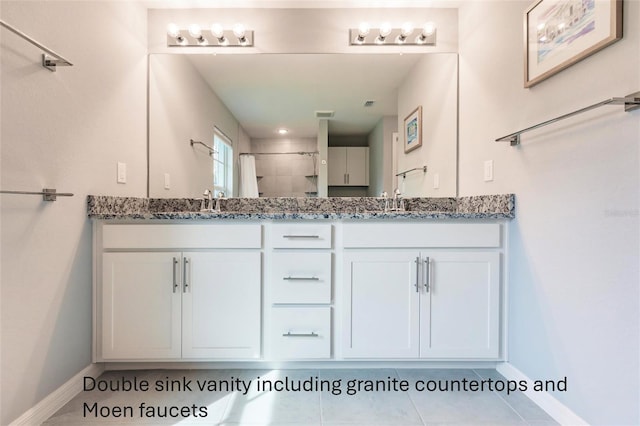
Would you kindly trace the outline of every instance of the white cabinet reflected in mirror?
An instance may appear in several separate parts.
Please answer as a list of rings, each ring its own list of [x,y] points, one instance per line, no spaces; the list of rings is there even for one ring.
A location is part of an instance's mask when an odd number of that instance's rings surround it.
[[[226,196],[254,194],[255,188],[241,188],[241,174],[256,180],[258,196],[379,196],[382,191],[390,193],[397,187],[406,196],[456,197],[457,155],[457,85],[458,59],[455,53],[427,54],[152,54],[149,58],[149,196],[156,198],[201,197],[204,190],[224,187]],[[337,147],[366,147],[366,179],[343,176],[335,185],[335,165],[329,163],[333,157],[328,149]],[[405,120],[419,105],[422,109],[421,132],[422,146],[405,153]],[[255,170],[248,174],[241,171],[239,157],[250,153],[254,158]],[[420,169],[399,177],[394,175],[413,168]],[[232,167],[231,173],[222,173],[219,167]],[[224,153],[219,149],[220,143],[226,144]],[[225,183],[218,182],[222,176],[228,177]]]

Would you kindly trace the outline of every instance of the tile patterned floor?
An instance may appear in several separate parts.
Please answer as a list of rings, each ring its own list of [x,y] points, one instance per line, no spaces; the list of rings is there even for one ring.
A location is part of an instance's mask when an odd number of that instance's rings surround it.
[[[476,369],[333,369],[329,370],[164,370],[112,371],[104,373],[100,378],[105,383],[123,384],[123,380],[147,380],[150,390],[83,391],[43,424],[50,426],[99,424],[200,425],[230,426],[235,425],[319,425],[411,426],[416,425],[557,425],[555,421],[520,392],[492,391],[430,391],[416,390],[416,384],[446,382],[450,380],[506,380],[494,370]],[[323,389],[279,391],[267,391],[257,388],[259,378],[261,384],[274,385],[287,381],[292,385],[323,385]],[[347,393],[351,379],[363,387],[381,381],[390,386],[396,385],[398,390],[361,391],[351,395]],[[167,392],[154,389],[157,381],[166,385],[167,379],[190,385],[182,391]],[[217,387],[228,383],[248,385],[248,390]],[[196,384],[206,382],[216,385],[216,389],[200,391]],[[159,417],[167,407],[177,407],[173,413],[175,417]],[[146,409],[152,410],[156,417],[145,417],[139,408],[143,402]],[[122,413],[127,417],[118,417],[114,407],[124,407]],[[407,383],[408,389],[400,390],[401,383]]]

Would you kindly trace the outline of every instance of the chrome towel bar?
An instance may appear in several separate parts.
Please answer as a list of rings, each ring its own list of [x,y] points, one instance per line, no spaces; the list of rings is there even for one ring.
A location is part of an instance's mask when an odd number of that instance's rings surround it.
[[[217,152],[216,151],[214,148],[200,141],[195,141],[192,139],[190,139],[190,145],[193,147],[194,144],[198,144],[203,146],[209,150],[209,155],[212,155]]]
[[[404,178],[406,178],[406,174],[410,172],[421,170],[425,173],[427,172],[427,167],[425,164],[424,166],[410,169],[396,174],[395,176],[401,176]]]
[[[42,55],[42,66],[53,72],[56,71],[57,66],[73,66],[72,63],[61,55],[50,49],[19,30],[8,24],[4,21],[0,19],[0,26],[4,27],[15,34],[32,44],[46,53]]]
[[[627,112],[640,108],[640,92],[636,92],[625,97],[614,97],[577,110],[557,117],[537,124],[524,129],[499,138],[494,141],[498,142],[509,141],[511,146],[520,145],[520,136],[521,134],[562,120],[579,114],[605,105],[624,105],[624,110]]]
[[[58,196],[70,197],[74,195],[73,193],[57,193],[56,189],[45,188],[40,192],[22,191],[0,190],[0,194],[8,194],[31,195],[43,195],[43,201],[56,201]]]

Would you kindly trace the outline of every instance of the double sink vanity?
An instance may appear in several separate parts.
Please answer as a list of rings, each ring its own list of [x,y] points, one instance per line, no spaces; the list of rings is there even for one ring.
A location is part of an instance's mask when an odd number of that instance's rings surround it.
[[[454,198],[406,198],[406,211],[385,211],[382,198],[234,198],[220,200],[220,211],[199,212],[200,202],[192,199],[161,199],[89,196],[88,212],[93,221],[94,243],[94,362],[311,361],[495,361],[504,357],[504,304],[507,224],[515,213],[513,194]]]

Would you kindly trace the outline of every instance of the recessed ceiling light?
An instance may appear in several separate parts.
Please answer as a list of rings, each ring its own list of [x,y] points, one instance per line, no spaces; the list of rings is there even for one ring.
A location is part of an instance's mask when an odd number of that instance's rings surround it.
[[[278,134],[283,135],[288,134],[289,131],[287,129],[283,128],[279,128],[277,131]]]

